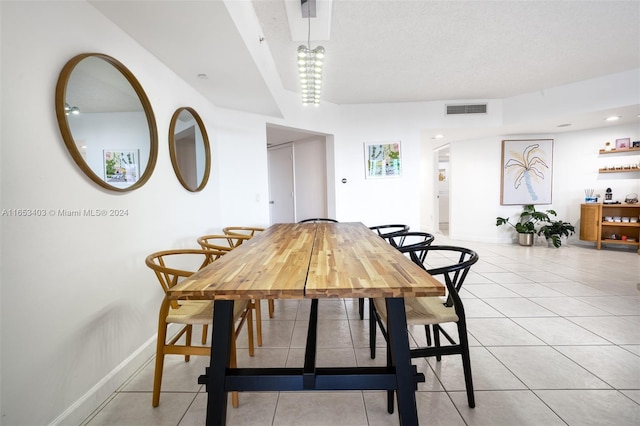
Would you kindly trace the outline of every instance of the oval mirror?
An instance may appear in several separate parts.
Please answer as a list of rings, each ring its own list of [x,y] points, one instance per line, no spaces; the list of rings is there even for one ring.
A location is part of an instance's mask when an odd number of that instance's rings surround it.
[[[210,171],[210,150],[208,137],[203,123],[196,111],[188,107],[182,107],[175,111],[170,122],[169,133],[169,148],[172,164],[177,177],[180,182],[188,191],[195,192],[202,190],[207,184]]]
[[[72,59],[61,70],[56,89],[56,115],[63,139],[74,161],[89,178],[102,187],[114,191],[129,191],[141,187],[151,176],[156,163],[158,146],[156,122],[150,103],[140,84],[131,72],[117,60],[109,56],[95,53],[80,54]]]

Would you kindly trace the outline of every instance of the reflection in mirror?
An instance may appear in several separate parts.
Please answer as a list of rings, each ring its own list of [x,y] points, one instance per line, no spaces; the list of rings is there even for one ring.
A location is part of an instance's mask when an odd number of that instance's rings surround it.
[[[140,84],[129,70],[114,58],[100,54],[82,54],[71,59],[61,71],[56,89],[56,113],[60,129],[65,143],[74,160],[87,176],[102,187],[116,191],[130,191],[143,185],[149,178],[155,166],[157,155],[157,132],[154,115],[149,101]]]
[[[200,191],[206,186],[210,171],[210,150],[208,137],[203,123],[196,111],[188,107],[181,107],[173,114],[169,130],[169,147],[172,164],[177,177],[181,184],[188,190],[194,192]]]

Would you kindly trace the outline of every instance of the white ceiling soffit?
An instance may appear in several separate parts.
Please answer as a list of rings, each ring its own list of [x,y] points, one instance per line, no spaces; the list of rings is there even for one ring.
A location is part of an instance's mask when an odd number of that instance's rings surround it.
[[[275,146],[290,142],[298,141],[315,136],[326,136],[326,134],[283,126],[268,123],[266,127],[267,139],[267,146]]]
[[[89,0],[93,6],[133,38],[185,81],[219,107],[281,117],[281,112],[232,19],[223,1],[109,1]],[[206,74],[207,79],[199,78],[198,74]]]

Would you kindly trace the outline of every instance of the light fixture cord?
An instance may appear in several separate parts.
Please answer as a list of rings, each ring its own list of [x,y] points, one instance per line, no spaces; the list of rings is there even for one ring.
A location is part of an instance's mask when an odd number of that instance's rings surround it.
[[[311,51],[310,44],[310,15],[309,4],[308,7],[308,47],[309,51]]]

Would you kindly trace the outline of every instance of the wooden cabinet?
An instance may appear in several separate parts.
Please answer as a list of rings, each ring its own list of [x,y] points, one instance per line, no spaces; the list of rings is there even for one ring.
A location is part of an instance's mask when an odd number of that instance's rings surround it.
[[[600,240],[600,233],[601,229],[600,224],[602,217],[602,204],[596,203],[589,204],[582,204],[581,206],[580,223],[579,236],[581,240],[588,241],[593,241],[595,242]]]
[[[580,239],[586,241],[592,241],[596,242],[596,248],[601,249],[602,244],[619,244],[635,246],[640,254],[640,204],[612,204],[589,203],[581,205],[580,228]],[[623,222],[621,218],[629,218],[630,222]],[[637,221],[632,223],[634,217]],[[627,240],[622,240],[623,235]],[[611,218],[611,220],[604,220],[607,218]]]

